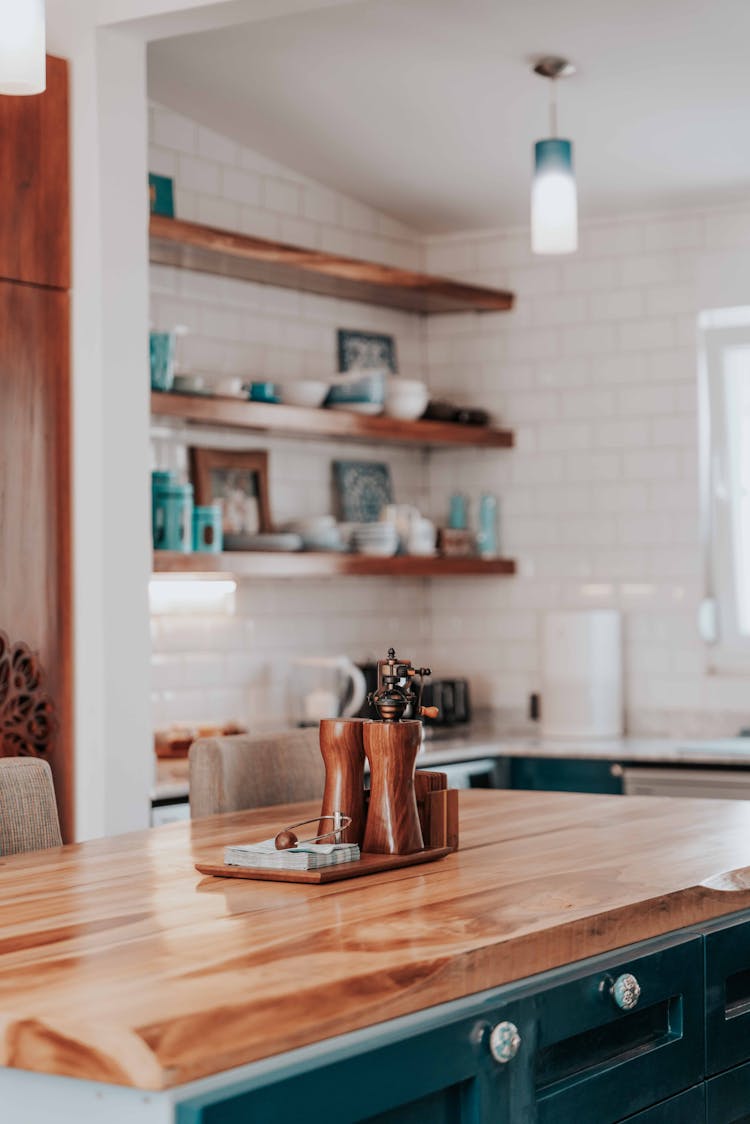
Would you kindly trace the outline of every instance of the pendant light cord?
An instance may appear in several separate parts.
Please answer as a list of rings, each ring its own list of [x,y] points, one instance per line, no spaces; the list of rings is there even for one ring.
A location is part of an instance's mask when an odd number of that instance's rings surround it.
[[[553,77],[550,81],[551,91],[549,113],[550,111],[550,134],[552,138],[557,138],[557,109],[556,82]]]

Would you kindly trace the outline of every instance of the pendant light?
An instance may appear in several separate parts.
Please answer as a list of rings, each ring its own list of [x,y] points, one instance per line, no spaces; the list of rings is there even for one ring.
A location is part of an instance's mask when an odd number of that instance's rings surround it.
[[[0,95],[30,95],[42,93],[46,87],[46,69],[45,0],[0,0]]]
[[[573,168],[572,141],[557,137],[556,80],[575,74],[575,67],[565,59],[556,57],[544,57],[532,67],[535,73],[549,80],[551,84],[550,119],[550,137],[536,141],[534,171],[531,193],[531,230],[532,252],[538,254],[563,254],[575,252],[578,246],[577,193]]]

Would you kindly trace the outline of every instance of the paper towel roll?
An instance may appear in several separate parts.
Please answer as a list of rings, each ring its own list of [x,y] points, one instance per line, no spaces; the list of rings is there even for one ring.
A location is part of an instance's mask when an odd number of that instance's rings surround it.
[[[620,614],[617,610],[553,611],[544,617],[542,633],[541,726],[543,735],[548,737],[577,738],[615,737],[623,733],[622,648]]]

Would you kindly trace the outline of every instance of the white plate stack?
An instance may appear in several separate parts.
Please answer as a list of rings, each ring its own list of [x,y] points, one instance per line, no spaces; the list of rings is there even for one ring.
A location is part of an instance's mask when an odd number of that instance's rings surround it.
[[[355,550],[361,554],[380,557],[390,557],[396,554],[399,546],[399,534],[394,524],[385,522],[361,523],[354,527],[352,534],[352,540]]]

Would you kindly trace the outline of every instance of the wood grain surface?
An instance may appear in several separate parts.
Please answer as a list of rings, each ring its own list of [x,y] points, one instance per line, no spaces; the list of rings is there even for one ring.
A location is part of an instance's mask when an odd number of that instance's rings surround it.
[[[395,722],[375,721],[366,724],[363,731],[365,753],[370,765],[370,795],[362,850],[369,853],[408,855],[423,850],[424,843],[417,805],[415,786],[415,761],[421,745],[422,723],[414,719]]]
[[[232,814],[0,861],[0,1062],[4,1065],[157,1089],[173,1085],[462,996],[733,911],[750,908],[750,878],[717,876],[750,865],[750,803],[499,791],[461,791],[461,849],[438,862],[321,887],[200,877],[193,867],[227,844],[267,837],[278,826],[318,814],[312,803]]]
[[[151,413],[158,417],[175,417],[194,424],[212,425],[258,432],[288,435],[314,440],[323,437],[370,442],[415,445],[420,447],[447,446],[493,449],[514,447],[514,433],[509,429],[427,420],[410,421],[382,416],[361,415],[354,412],[247,401],[236,399],[151,391]]]
[[[73,836],[73,803],[72,666],[71,487],[69,331],[69,295],[62,291],[0,281],[0,627],[14,644],[25,643],[36,656],[44,676],[35,693],[50,697],[53,718],[42,750],[36,738],[16,740],[21,725],[10,720],[0,691],[0,753],[6,755],[30,754],[44,756],[52,766],[64,839]]]
[[[168,551],[155,551],[153,557],[153,572],[212,573],[228,573],[247,578],[312,578],[341,576],[442,577],[465,576],[483,577],[510,576],[516,573],[516,563],[510,559],[488,559],[476,557],[456,558],[399,555],[391,557],[382,557],[331,552],[248,552],[236,551],[217,554],[201,553],[186,554]]]
[[[351,824],[336,837],[331,836],[321,842],[355,843],[361,847],[363,841],[365,824],[364,773],[365,757],[363,739],[363,719],[345,718],[321,719],[319,737],[321,754],[325,763],[326,773],[325,786],[320,815],[328,817],[339,811],[351,818]],[[333,827],[331,819],[321,820],[318,827],[319,836]]]
[[[377,305],[415,312],[434,313],[469,311],[505,311],[513,308],[513,293],[419,273],[378,263],[336,256],[326,252],[298,247],[164,216],[152,215],[150,222],[150,258],[152,262]]]
[[[0,278],[66,290],[70,287],[70,221],[68,121],[68,64],[64,59],[47,56],[47,91],[36,97],[0,97],[0,165],[3,169],[0,189]]]
[[[376,873],[437,861],[451,853],[452,847],[443,846],[407,855],[362,854],[358,861],[316,870],[265,870],[244,868],[225,864],[221,862],[196,864],[196,869],[201,873],[214,877],[318,885],[370,876]]]

